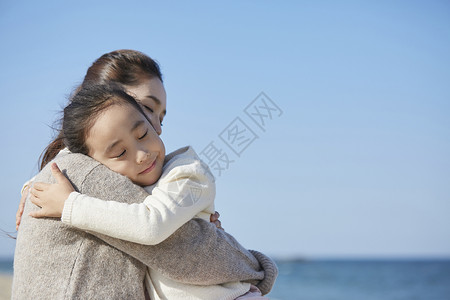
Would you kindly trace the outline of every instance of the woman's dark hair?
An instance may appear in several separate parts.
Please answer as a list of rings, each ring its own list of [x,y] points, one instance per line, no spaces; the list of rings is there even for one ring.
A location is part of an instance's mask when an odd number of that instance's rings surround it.
[[[114,83],[122,85],[135,86],[139,85],[143,79],[148,79],[157,78],[163,81],[161,72],[158,63],[143,53],[135,50],[117,50],[103,55],[94,62],[88,70],[81,85],[76,90],[74,94],[77,95],[80,90],[87,86],[102,84]],[[56,156],[65,146],[63,139],[62,129],[60,129],[58,135],[46,148],[40,158],[39,169],[42,170],[44,166]],[[74,95],[71,99],[73,102]]]
[[[93,63],[91,67],[89,68],[82,84],[104,84],[112,81],[124,85],[136,86],[141,83],[142,78],[152,78],[156,77],[162,81],[162,75],[158,63],[146,55],[138,51],[132,50],[118,50],[103,55]]]
[[[89,150],[86,144],[86,138],[95,121],[101,112],[113,105],[130,105],[137,109],[150,122],[138,102],[131,96],[120,86],[112,83],[101,85],[84,85],[79,90],[72,98],[70,103],[64,108],[64,112],[62,124],[63,129],[60,134],[65,146],[73,153],[81,153],[87,155]]]

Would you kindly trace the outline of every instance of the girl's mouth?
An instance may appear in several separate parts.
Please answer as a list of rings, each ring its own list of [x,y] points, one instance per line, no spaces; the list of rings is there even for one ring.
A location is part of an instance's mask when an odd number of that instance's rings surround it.
[[[139,173],[139,175],[146,174],[152,171],[154,168],[156,164],[156,158],[151,165],[146,169],[143,171]]]

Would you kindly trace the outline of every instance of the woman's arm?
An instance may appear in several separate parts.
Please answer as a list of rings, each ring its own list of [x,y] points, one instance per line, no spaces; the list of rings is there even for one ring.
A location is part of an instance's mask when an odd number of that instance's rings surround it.
[[[277,275],[276,265],[269,259],[260,261],[251,253],[236,241],[232,236],[201,219],[194,219],[189,221],[168,238],[158,245],[148,246],[124,241],[99,234],[91,233],[109,244],[129,254],[150,267],[157,270],[166,276],[174,280],[191,284],[209,285],[235,281],[249,281],[260,287],[261,283],[264,294],[268,292],[267,286],[272,287]],[[149,194],[142,198],[142,193],[147,194],[142,189],[134,185],[126,178],[111,171],[103,165],[99,165],[88,174],[81,188],[81,193],[101,198],[106,197],[127,203],[143,201]],[[262,268],[264,265],[268,270]]]
[[[26,198],[28,197],[29,191],[29,186],[25,186],[27,187],[22,188],[21,194],[21,198],[20,200],[18,209],[16,213],[16,231],[18,230],[21,222],[22,217],[24,210]]]
[[[112,238],[102,234],[91,233],[105,242],[137,259],[149,267],[157,270],[169,278],[186,283],[206,285],[235,281],[250,281],[258,285],[268,283],[263,286],[272,286],[276,277],[276,267],[266,269],[265,264],[245,249],[231,236],[207,222],[197,219],[189,221],[163,242],[154,246],[147,246]],[[139,203],[144,201],[149,194],[143,189],[135,185],[128,179],[112,171],[89,157],[79,154],[68,154],[55,160],[77,190],[84,194],[102,199],[115,199],[120,202],[127,203]],[[50,167],[46,167],[42,172],[49,172]]]
[[[23,186],[21,192],[21,197],[16,215],[16,231],[19,228],[24,210],[26,199],[28,197],[29,193],[30,186],[31,186],[35,178],[34,176],[33,178],[26,182]]]

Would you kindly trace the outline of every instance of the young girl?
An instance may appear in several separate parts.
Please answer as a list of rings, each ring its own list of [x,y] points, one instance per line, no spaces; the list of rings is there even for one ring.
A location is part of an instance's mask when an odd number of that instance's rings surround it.
[[[214,179],[207,166],[202,163],[192,148],[188,147],[181,150],[167,158],[164,165],[165,151],[164,146],[140,107],[132,97],[117,87],[104,85],[102,86],[83,87],[73,98],[71,102],[64,110],[63,128],[64,140],[70,151],[89,155],[113,170],[127,177],[137,184],[144,186],[152,185],[161,177],[157,184],[146,188],[153,193],[141,204],[126,204],[92,198],[75,192],[69,181],[60,173],[55,164],[52,169],[58,183],[54,184],[34,183],[31,201],[43,209],[30,214],[35,217],[62,217],[63,222],[84,230],[96,231],[110,236],[143,244],[156,244],[164,240],[194,216],[208,220],[214,210],[214,201],[215,192]],[[236,282],[212,286],[201,286],[182,284],[169,279],[159,272],[149,269],[146,278],[147,287],[152,299],[233,299],[240,298],[264,299],[256,288],[245,282]]]

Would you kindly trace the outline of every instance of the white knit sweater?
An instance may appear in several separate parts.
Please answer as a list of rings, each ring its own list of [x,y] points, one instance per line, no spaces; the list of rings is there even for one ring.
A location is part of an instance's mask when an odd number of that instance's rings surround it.
[[[199,158],[191,146],[180,150],[165,163],[160,180],[155,184],[145,188],[151,195],[147,197],[143,203],[130,204],[113,201],[107,201],[91,197],[75,192],[71,193],[65,204],[62,216],[63,222],[84,230],[98,232],[112,237],[148,245],[154,245],[163,241],[189,220],[195,217],[209,221],[210,216],[214,211],[215,186],[214,178],[209,169]],[[157,271],[148,268],[146,279],[146,285],[152,299],[214,299],[221,300],[234,299],[248,291],[250,287],[250,283],[234,282],[220,285],[204,286],[184,284],[167,278]]]

